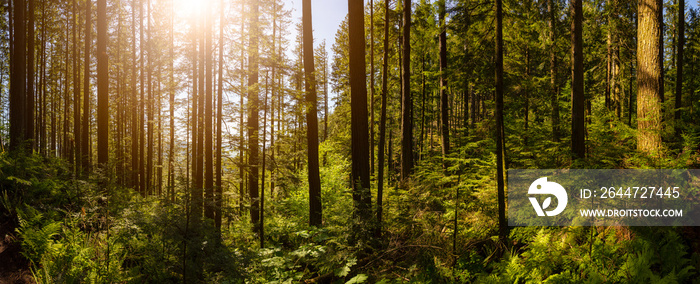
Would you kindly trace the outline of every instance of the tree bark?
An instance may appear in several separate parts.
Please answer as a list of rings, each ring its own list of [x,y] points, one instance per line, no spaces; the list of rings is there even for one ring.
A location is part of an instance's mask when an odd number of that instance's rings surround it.
[[[310,214],[309,225],[314,226],[321,226],[322,220],[321,187],[320,183],[318,141],[317,99],[316,90],[316,83],[314,63],[313,38],[311,0],[303,0],[303,15],[302,19],[303,23],[303,47],[304,67],[306,82],[305,86],[306,96],[307,145],[308,157],[307,161],[308,165],[309,198],[310,206],[309,205]]]
[[[638,91],[637,108],[638,128],[637,147],[639,151],[648,154],[658,154],[657,152],[661,146],[661,139],[660,135],[661,127],[661,93],[660,78],[661,76],[659,50],[661,48],[659,38],[660,37],[659,28],[660,24],[658,14],[662,10],[657,0],[640,0],[638,6],[638,23],[637,36],[638,40],[637,55],[637,83]]]
[[[374,110],[374,100],[375,92],[374,88],[375,83],[374,74],[374,0],[370,0],[370,22],[369,26],[370,38],[370,60],[370,82],[369,95],[370,107],[369,105],[370,113],[370,141],[369,139],[370,147],[370,175],[374,175],[375,169],[374,164],[375,150],[375,146],[374,142],[375,136],[374,123],[375,125]]]
[[[450,150],[449,115],[449,111],[447,87],[447,78],[446,74],[447,70],[447,51],[446,20],[445,15],[446,13],[445,0],[442,0],[437,3],[439,3],[440,33],[439,36],[439,52],[440,74],[440,87],[441,109],[441,119],[442,141],[443,169],[446,170],[448,166],[447,160],[446,159]]]
[[[554,0],[547,0],[547,5],[549,17],[550,39],[550,46],[549,50],[550,60],[550,79],[551,97],[550,97],[552,112],[551,111],[552,129],[552,139],[554,142],[558,142],[560,138],[559,127],[559,88],[557,78],[557,72],[556,39],[556,20],[557,10]]]
[[[223,198],[222,175],[222,122],[223,100],[223,66],[224,40],[223,33],[225,20],[224,15],[224,0],[219,1],[220,6],[219,25],[219,42],[218,75],[218,79],[219,85],[217,91],[217,109],[216,154],[216,163],[215,167],[216,175],[216,193],[214,197],[215,199],[215,226],[220,232],[222,223],[222,202]]]
[[[383,204],[384,172],[384,160],[386,133],[386,121],[387,99],[388,72],[389,36],[389,0],[384,0],[384,8],[385,12],[384,17],[383,61],[382,72],[382,82],[381,105],[379,131],[378,159],[377,194],[377,206],[376,210],[377,220],[377,225],[375,233],[375,237],[377,238],[381,237],[382,226]]]
[[[369,146],[366,79],[364,21],[364,5],[363,0],[348,0],[349,61],[351,102],[351,141],[352,179],[353,197],[355,210],[354,215],[360,222],[367,223],[371,217],[371,203],[369,161]],[[357,228],[363,232],[357,231],[357,237],[365,239],[367,227]]]
[[[685,33],[685,0],[679,0],[678,5],[678,18],[677,51],[676,69],[677,71],[676,75],[675,98],[675,105],[674,118],[676,122],[676,137],[680,138],[680,123],[682,102],[683,80],[684,55]]]
[[[583,16],[582,9],[582,0],[572,0],[571,5],[573,22],[571,26],[572,32],[571,36],[573,65],[572,66],[572,132],[571,145],[574,158],[585,158],[585,104],[583,74],[582,30],[582,20]]]
[[[401,178],[403,183],[407,182],[412,171],[413,165],[413,130],[412,111],[413,107],[411,93],[410,77],[411,75],[410,66],[411,40],[410,36],[411,22],[411,0],[404,0],[403,13],[403,49],[402,84],[403,88],[402,93],[402,111],[401,116],[402,142],[401,148],[402,152],[401,157]]]
[[[26,48],[27,60],[26,65],[27,71],[26,92],[26,120],[25,137],[28,141],[28,148],[34,150],[36,147],[34,132],[35,126],[35,49],[35,7],[34,0],[28,0],[27,25],[27,44]]]
[[[496,130],[497,158],[497,187],[498,201],[499,223],[499,240],[504,244],[507,237],[507,226],[505,214],[504,163],[504,139],[502,130],[503,128],[503,56],[502,11],[502,0],[495,0],[496,20],[495,53],[496,72],[495,70],[496,108]]]
[[[213,84],[214,78],[213,74],[212,41],[212,20],[212,2],[206,3],[206,19],[205,34],[206,38],[205,45],[206,58],[205,62],[206,82],[205,112],[204,116],[205,124],[205,170],[205,217],[214,219],[214,196],[213,198],[214,188],[213,155],[213,134],[212,130],[213,116]]]
[[[253,0],[249,2],[250,4],[250,19],[248,60],[249,64],[248,69],[248,105],[249,109],[248,122],[249,165],[248,186],[251,203],[250,211],[251,217],[251,222],[254,226],[254,232],[259,232],[259,220],[260,212],[258,190],[258,175],[259,171],[258,166],[259,155],[258,142],[259,123],[258,119],[259,105],[258,67],[259,61],[259,53],[258,49],[259,41],[259,4],[258,0]]]
[[[98,98],[97,107],[98,163],[106,172],[109,155],[109,95],[108,91],[109,85],[109,70],[107,50],[108,35],[107,32],[107,7],[106,0],[97,0],[97,75],[98,79],[97,84],[98,89],[97,94]]]
[[[83,105],[83,114],[81,132],[81,147],[83,174],[88,174],[91,170],[91,165],[90,139],[90,116],[91,112],[90,101],[90,56],[91,52],[90,48],[92,39],[91,38],[92,23],[91,20],[91,10],[92,0],[88,0],[86,3],[86,15],[85,38],[84,80]]]
[[[26,6],[24,0],[15,0],[13,10],[14,27],[13,43],[12,41],[13,51],[11,64],[12,70],[10,77],[10,150],[19,150],[26,139],[26,131],[28,120],[26,110],[27,101],[26,92],[27,65],[26,58],[27,53],[25,12]]]

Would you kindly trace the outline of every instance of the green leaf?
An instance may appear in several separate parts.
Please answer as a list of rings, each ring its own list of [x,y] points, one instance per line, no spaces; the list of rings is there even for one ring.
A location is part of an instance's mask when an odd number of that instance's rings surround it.
[[[369,278],[366,275],[362,274],[358,274],[358,275],[354,277],[348,281],[347,280],[346,284],[363,283]]]

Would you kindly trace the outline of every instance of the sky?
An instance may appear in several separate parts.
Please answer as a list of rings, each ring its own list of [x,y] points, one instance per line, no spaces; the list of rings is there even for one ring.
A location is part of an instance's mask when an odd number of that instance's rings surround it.
[[[312,21],[314,36],[314,48],[318,48],[321,42],[325,39],[326,43],[326,48],[330,57],[331,54],[331,48],[335,40],[335,36],[336,32],[347,13],[348,9],[348,0],[311,0],[312,12]],[[302,0],[284,0],[286,9],[292,9],[292,14],[293,22],[300,22],[302,15]],[[287,34],[289,41],[294,43],[295,30]]]

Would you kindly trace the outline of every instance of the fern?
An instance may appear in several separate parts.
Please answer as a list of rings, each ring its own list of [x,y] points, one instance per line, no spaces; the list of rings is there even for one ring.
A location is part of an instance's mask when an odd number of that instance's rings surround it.
[[[57,235],[61,227],[60,223],[48,220],[44,220],[43,214],[39,212],[35,209],[27,206],[23,209],[18,208],[17,210],[20,227],[16,229],[22,241],[22,253],[34,266],[38,266],[43,256],[52,249],[54,248],[55,243],[53,238]]]

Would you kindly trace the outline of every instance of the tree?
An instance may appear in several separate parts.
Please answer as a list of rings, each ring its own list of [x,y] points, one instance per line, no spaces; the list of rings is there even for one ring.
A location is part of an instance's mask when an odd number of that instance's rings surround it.
[[[91,171],[90,128],[90,115],[91,111],[90,102],[90,71],[91,37],[92,24],[91,19],[91,10],[92,0],[86,0],[86,14],[85,37],[85,44],[84,75],[83,80],[84,78],[83,107],[83,112],[81,132],[81,148],[82,159],[81,163],[83,172],[87,173]]]
[[[216,163],[215,167],[216,175],[216,182],[215,209],[215,226],[220,232],[222,223],[222,202],[223,198],[222,175],[222,123],[223,101],[223,68],[224,38],[223,34],[224,26],[224,1],[220,0],[219,31],[219,38],[218,79],[219,85],[217,91],[217,110],[216,153]]]
[[[26,62],[27,77],[26,86],[26,106],[25,104],[26,114],[25,139],[27,139],[29,143],[28,148],[34,150],[36,149],[35,136],[34,137],[35,115],[35,67],[35,9],[34,0],[28,0],[27,23],[27,40],[26,53],[27,57]]]
[[[573,60],[572,67],[572,132],[571,145],[573,154],[575,158],[585,158],[585,107],[583,73],[582,30],[582,19],[583,15],[582,8],[582,0],[572,0],[571,4],[572,14],[571,34],[572,56]]]
[[[351,182],[353,190],[354,212],[355,217],[361,222],[368,222],[371,216],[371,204],[369,162],[369,147],[367,99],[365,60],[364,11],[364,0],[348,0],[348,25],[349,47],[349,71],[351,115],[351,155],[352,163]],[[358,232],[360,238],[366,238],[366,234]]]
[[[204,46],[206,54],[205,67],[206,76],[205,80],[206,84],[205,111],[204,115],[205,127],[205,159],[205,185],[205,215],[207,218],[214,219],[214,201],[213,194],[214,190],[213,155],[213,137],[212,133],[213,107],[213,82],[214,78],[213,73],[212,42],[212,2],[207,2],[206,7],[205,42]]]
[[[310,215],[309,224],[312,226],[320,226],[322,222],[322,215],[321,192],[319,166],[318,137],[317,103],[315,69],[314,64],[313,39],[312,21],[311,4],[311,0],[303,0],[303,15],[302,19],[303,25],[303,48],[305,79],[306,103],[307,139],[308,157],[307,161],[308,165],[309,198],[310,206],[309,205]]]
[[[250,26],[249,30],[248,71],[248,106],[249,110],[248,121],[249,168],[248,183],[249,195],[251,199],[251,205],[250,209],[251,215],[251,223],[255,225],[254,230],[256,232],[260,231],[259,222],[260,212],[258,190],[258,175],[259,171],[258,166],[259,154],[258,143],[259,127],[258,123],[259,101],[258,70],[259,66],[259,52],[258,48],[259,42],[259,0],[253,0],[248,3],[250,3],[249,20]]]
[[[446,76],[447,68],[447,40],[446,31],[447,29],[445,15],[446,13],[445,0],[441,0],[438,2],[439,8],[440,27],[439,40],[439,51],[440,73],[440,87],[441,109],[441,119],[442,141],[442,149],[443,159],[445,159],[449,153],[450,146],[449,139],[449,116],[448,105],[447,82]],[[443,168],[447,168],[446,160],[443,160]]]
[[[407,182],[413,166],[413,131],[412,110],[413,106],[412,102],[410,80],[411,73],[410,68],[411,40],[411,0],[404,0],[403,4],[403,40],[402,44],[403,48],[402,84],[402,94],[401,98],[402,102],[401,121],[402,136],[401,139],[401,178],[403,182]]]
[[[505,214],[504,159],[503,114],[503,53],[502,0],[495,0],[496,25],[495,48],[495,78],[496,100],[496,130],[497,172],[498,209],[499,215],[498,219],[499,227],[499,240],[504,244],[507,236],[507,226]]]
[[[378,170],[377,183],[377,206],[376,210],[377,220],[377,229],[375,233],[375,237],[381,237],[381,232],[383,208],[384,169],[384,157],[386,134],[387,88],[388,81],[389,39],[389,0],[384,0],[384,27],[383,50],[382,81],[381,106],[379,130],[378,157]]]
[[[139,126],[139,116],[137,115],[139,103],[138,104],[136,77],[137,69],[135,63],[131,68],[131,85],[130,106],[133,111],[131,114],[131,180],[131,186],[143,196],[143,192],[140,187],[139,174],[140,169],[139,140],[141,130]],[[137,0],[132,0],[132,39],[132,62],[137,62],[136,49],[136,15],[135,8]],[[76,94],[76,105],[79,101],[77,91]],[[80,110],[75,110],[76,117]],[[79,128],[76,126],[76,134]]]
[[[676,122],[676,136],[679,136],[679,131],[680,126],[677,124],[680,123],[682,102],[683,80],[684,51],[685,39],[685,0],[679,0],[678,5],[678,17],[677,48],[676,75],[675,98],[675,105],[674,118]]]
[[[558,142],[560,137],[559,130],[559,104],[558,100],[559,96],[559,88],[557,80],[557,66],[556,43],[556,18],[557,12],[554,0],[547,0],[547,5],[549,17],[550,41],[549,53],[550,57],[550,79],[551,97],[550,97],[552,112],[551,111],[552,129],[552,141]]]
[[[375,148],[375,126],[374,128],[375,122],[374,114],[375,110],[374,103],[375,99],[375,95],[374,58],[374,14],[374,0],[370,0],[370,18],[369,28],[370,36],[370,45],[369,49],[370,51],[370,72],[369,96],[370,106],[369,105],[370,113],[370,175],[374,175],[375,170],[374,166]]]
[[[661,8],[657,0],[641,0],[638,4],[638,23],[637,36],[638,40],[637,53],[637,86],[638,90],[637,109],[638,128],[637,149],[642,152],[648,154],[656,154],[661,146],[661,139],[660,135],[661,127],[661,89],[659,84],[661,76],[659,50],[661,47],[659,44],[659,38],[661,35],[659,31],[659,18],[657,13],[661,13]]]
[[[26,110],[27,99],[26,96],[26,60],[27,48],[26,37],[25,14],[25,4],[24,0],[15,0],[13,4],[14,36],[12,44],[13,50],[11,65],[12,70],[11,74],[10,91],[10,150],[19,150],[26,139],[26,129],[28,121]]]
[[[77,40],[77,35],[79,31],[78,12],[76,5],[76,0],[72,0],[72,44],[72,56],[73,84],[73,121],[74,127],[73,131],[74,149],[74,169],[75,173],[79,173],[81,169],[81,163],[82,159],[81,150],[81,140],[79,136],[81,132],[80,91],[80,84],[78,60],[79,55],[77,52],[78,41]]]
[[[97,121],[98,143],[98,165],[106,169],[109,153],[109,149],[108,145],[109,141],[109,96],[108,92],[109,84],[109,70],[107,50],[107,43],[108,39],[107,30],[107,7],[106,0],[97,0],[97,64],[98,90]]]

